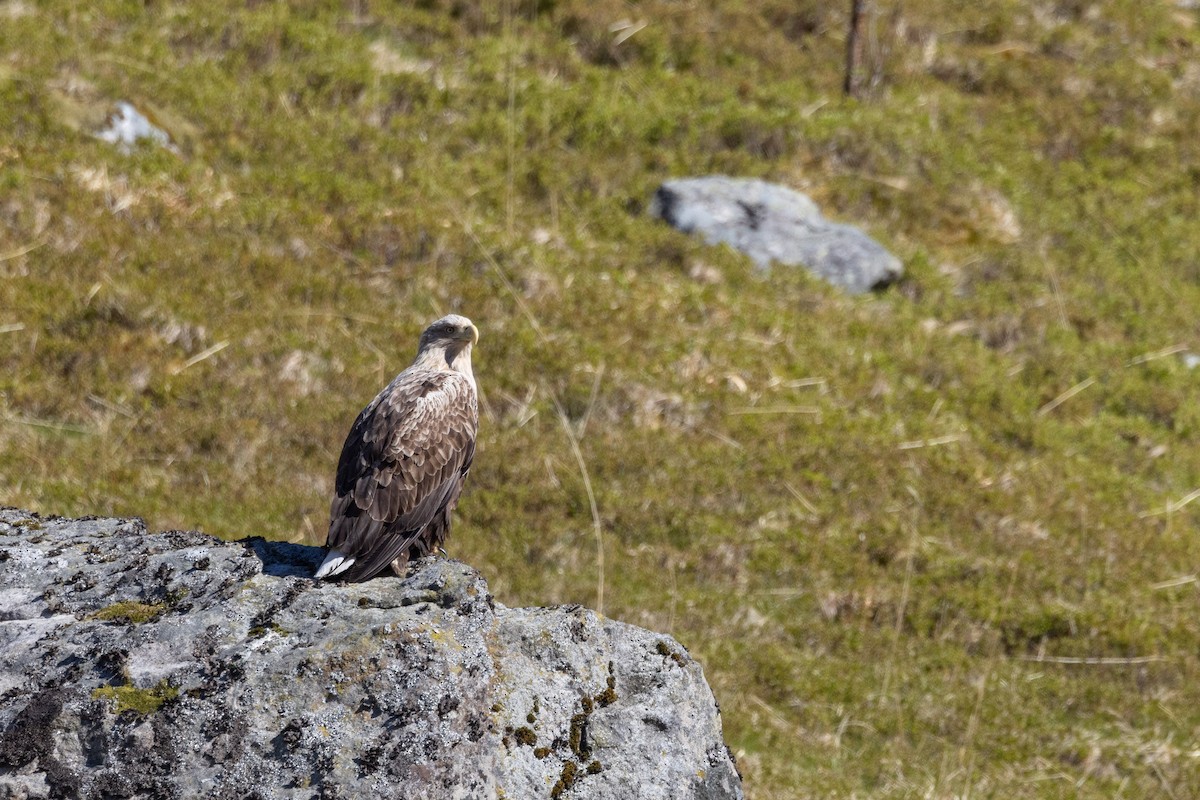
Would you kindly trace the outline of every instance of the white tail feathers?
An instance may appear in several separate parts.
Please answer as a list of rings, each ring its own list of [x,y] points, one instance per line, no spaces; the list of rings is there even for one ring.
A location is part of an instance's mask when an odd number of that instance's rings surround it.
[[[356,559],[345,554],[335,549],[331,549],[326,556],[322,563],[315,572],[314,577],[320,579],[334,576],[347,570],[355,563]]]

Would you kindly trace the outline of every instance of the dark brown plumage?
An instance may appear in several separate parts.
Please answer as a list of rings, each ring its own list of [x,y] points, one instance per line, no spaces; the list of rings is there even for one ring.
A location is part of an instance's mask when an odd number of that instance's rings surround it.
[[[478,420],[476,387],[470,365],[470,352],[479,332],[467,318],[452,314],[430,325],[422,335],[416,360],[377,395],[357,417],[347,437],[339,460],[326,545],[330,549],[315,577],[355,581],[369,580],[390,566],[396,574],[403,575],[408,562],[439,548],[449,533],[452,515],[473,460]]]

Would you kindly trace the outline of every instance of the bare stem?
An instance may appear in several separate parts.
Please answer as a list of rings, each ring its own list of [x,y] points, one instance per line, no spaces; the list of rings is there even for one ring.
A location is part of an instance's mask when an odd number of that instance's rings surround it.
[[[845,75],[843,89],[847,96],[857,97],[861,89],[862,81],[859,73],[863,58],[863,53],[865,45],[864,29],[866,16],[865,0],[851,0],[850,19],[847,37],[846,62]]]
[[[577,438],[567,414],[557,398],[552,395],[552,400],[578,466],[589,503],[595,535],[597,552],[597,592],[596,610],[600,615],[604,613],[605,564],[604,555],[602,525],[588,471]]]

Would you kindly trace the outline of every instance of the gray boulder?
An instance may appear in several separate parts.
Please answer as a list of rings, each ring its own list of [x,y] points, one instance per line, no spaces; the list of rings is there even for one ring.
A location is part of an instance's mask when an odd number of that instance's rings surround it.
[[[131,153],[139,141],[147,141],[166,148],[177,154],[178,150],[172,143],[169,136],[165,131],[151,123],[149,119],[128,102],[121,101],[116,104],[116,112],[108,118],[108,127],[96,133],[97,138],[116,145],[125,154]]]
[[[759,180],[712,176],[667,181],[655,192],[650,212],[685,233],[698,233],[710,244],[727,244],[750,257],[764,271],[774,262],[789,266],[803,265],[816,275],[852,293],[861,293],[896,280],[903,270],[901,261],[856,227],[827,221],[810,198],[794,190]]]
[[[422,559],[406,579],[385,578],[354,585],[321,584],[309,579],[321,549],[253,539],[231,544],[197,532],[148,533],[141,520],[44,518],[14,509],[0,510],[0,798],[101,797],[178,798],[742,798],[740,779],[721,734],[720,715],[698,664],[672,638],[604,618],[581,607],[509,609],[494,601],[482,576],[466,565],[446,559]]]

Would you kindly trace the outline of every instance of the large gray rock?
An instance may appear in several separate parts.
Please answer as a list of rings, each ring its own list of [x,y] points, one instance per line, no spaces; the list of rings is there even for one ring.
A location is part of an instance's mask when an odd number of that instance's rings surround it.
[[[788,188],[758,180],[711,176],[667,181],[657,190],[651,205],[651,212],[682,232],[699,234],[710,244],[724,243],[750,256],[761,269],[767,269],[773,261],[787,266],[802,265],[817,275],[855,294],[895,281],[902,272],[902,263],[873,239],[853,226],[831,222],[823,217],[815,203],[805,195]]]
[[[481,575],[459,562],[425,558],[406,579],[384,578],[358,585],[319,584],[308,578],[320,557],[320,549],[253,539],[231,544],[196,532],[148,533],[139,519],[48,519],[7,508],[0,512],[0,798],[82,797],[233,798],[741,798],[740,779],[721,735],[720,716],[699,665],[672,638],[606,619],[581,607],[508,609],[493,600]]]

